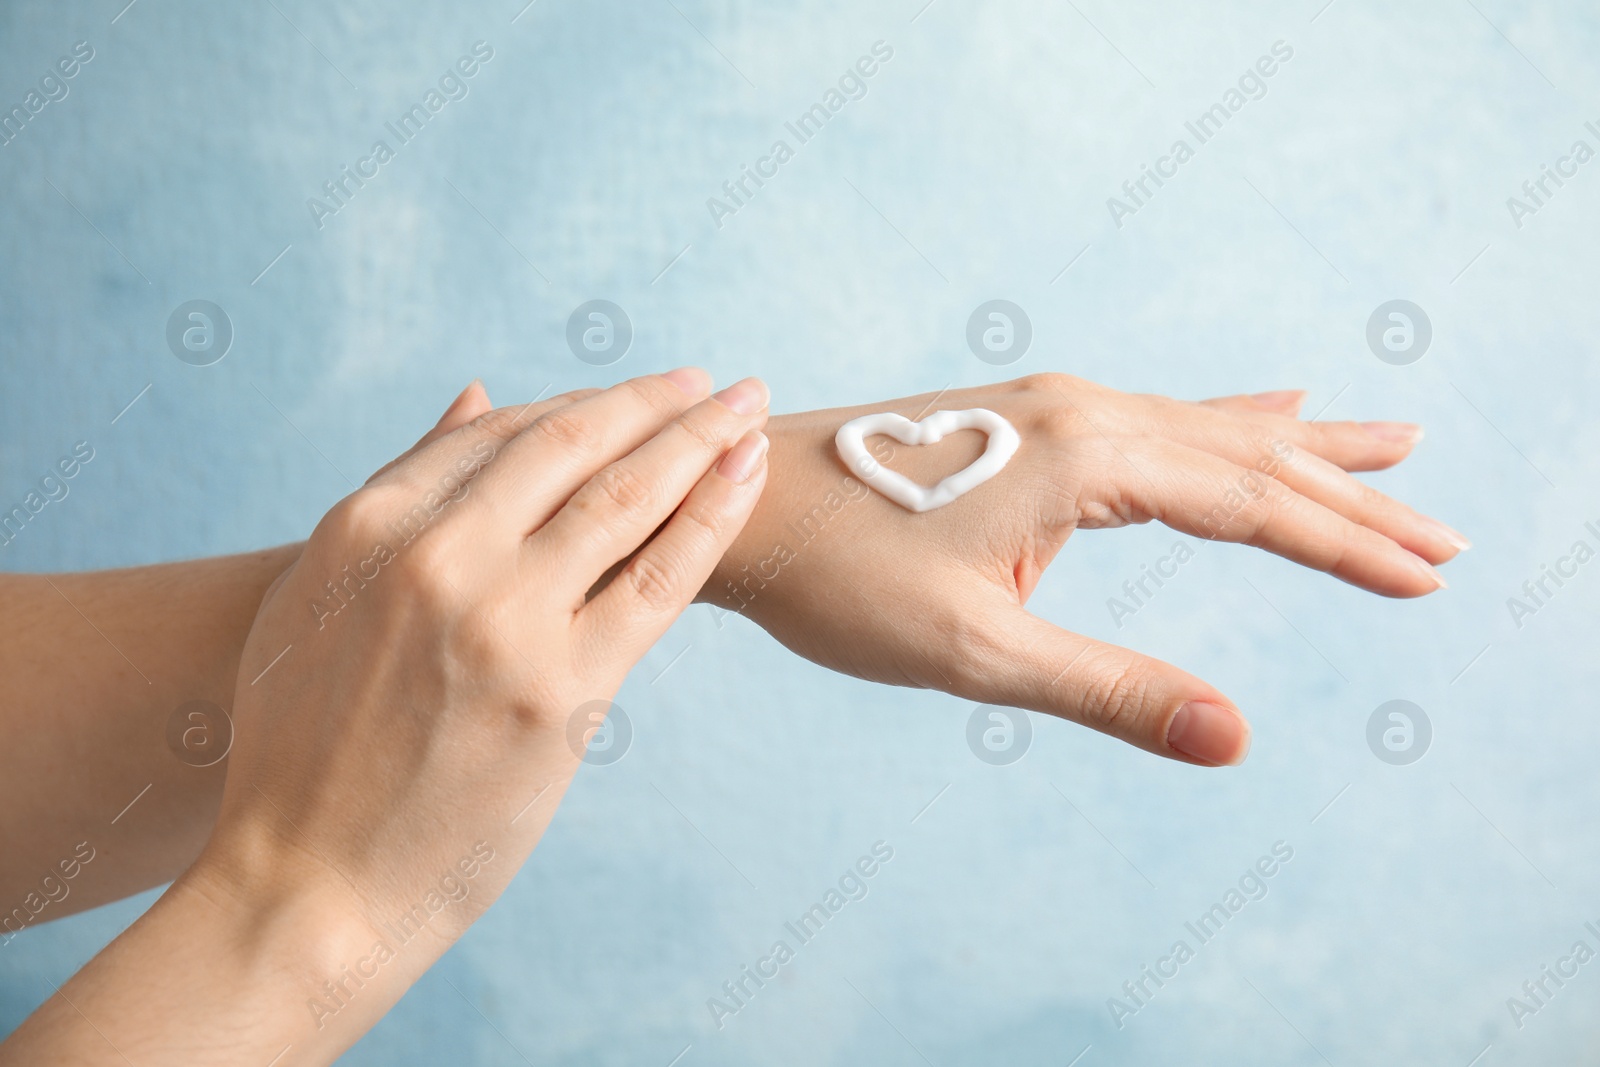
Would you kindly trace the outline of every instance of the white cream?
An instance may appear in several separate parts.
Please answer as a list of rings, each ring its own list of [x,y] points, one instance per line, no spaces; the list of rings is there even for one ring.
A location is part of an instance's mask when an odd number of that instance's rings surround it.
[[[991,410],[977,408],[957,411],[937,411],[916,423],[896,413],[869,414],[845,423],[836,433],[835,441],[838,452],[850,470],[876,491],[911,512],[923,513],[950,503],[1000,472],[1020,446],[1020,435],[1006,419]],[[987,435],[987,446],[983,454],[967,467],[947,477],[929,489],[878,463],[867,451],[864,438],[879,433],[907,445],[935,444],[951,433],[968,429],[980,430]]]

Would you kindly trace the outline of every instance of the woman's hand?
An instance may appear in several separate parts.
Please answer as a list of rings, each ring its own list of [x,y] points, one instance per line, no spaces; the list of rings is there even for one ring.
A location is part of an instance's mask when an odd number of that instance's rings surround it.
[[[289,1044],[287,1063],[328,1062],[371,1026],[500,893],[539,838],[578,763],[587,732],[569,729],[575,710],[612,698],[627,671],[692,600],[754,507],[766,478],[766,389],[752,378],[709,398],[707,375],[692,368],[461,421],[461,413],[487,403],[469,389],[429,436],[327,514],[293,564],[266,595],[244,649],[233,713],[235,735],[217,827],[198,861],[158,903],[16,1033],[0,1055],[7,1062],[61,1062],[112,1046],[137,1062],[271,1062]]]
[[[1074,531],[1158,520],[1187,535],[1255,545],[1384,596],[1419,597],[1444,585],[1434,568],[1468,545],[1460,534],[1363,485],[1346,472],[1387,468],[1405,457],[1421,434],[1415,425],[1384,423],[1307,423],[1295,417],[1304,394],[1288,392],[1193,403],[1119,392],[1064,375],[1042,374],[999,385],[771,419],[771,489],[700,598],[748,615],[794,651],[827,667],[875,681],[942,690],[968,699],[1047,712],[1087,725],[1164,756],[1205,765],[1237,764],[1249,750],[1249,726],[1231,702],[1211,686],[1169,664],[1059,629],[1022,609],[1042,572]],[[950,505],[923,514],[908,513],[852,477],[835,452],[833,435],[842,423],[869,412],[893,411],[915,420],[934,410],[994,409],[1020,430],[1022,446],[1003,472]],[[881,437],[867,442],[887,465],[927,485],[964,466],[982,452],[983,436],[969,430],[935,446],[911,448]]]

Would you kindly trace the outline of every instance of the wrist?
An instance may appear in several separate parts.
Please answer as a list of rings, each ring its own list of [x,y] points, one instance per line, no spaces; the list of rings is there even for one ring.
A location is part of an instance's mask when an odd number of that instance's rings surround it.
[[[754,512],[695,598],[697,603],[707,603],[728,611],[743,612],[747,604],[752,575],[779,565],[772,557],[783,540],[782,526],[796,516],[799,501],[811,493],[811,486],[838,466],[833,458],[831,433],[816,412],[771,416],[763,430],[769,440],[767,482]],[[839,466],[839,477],[847,473]]]
[[[437,952],[398,952],[391,936],[369,917],[369,905],[362,895],[315,857],[241,847],[236,839],[208,849],[158,903],[209,944],[231,986],[227,998],[250,1006],[251,1045],[268,1051],[267,1059],[291,1043],[299,1056],[316,1049],[323,1054],[299,1062],[329,1062],[376,1023],[436,958]]]
[[[377,975],[334,1000],[327,988],[344,977],[345,960],[358,960],[365,940],[345,898],[286,880],[269,891],[241,885],[230,870],[203,856],[157,902],[38,1009],[8,1040],[0,1054],[2,1063],[105,1062],[108,1043],[131,1062],[179,1062],[199,1065],[273,1061],[291,1047],[296,1064],[331,1063],[390,1007],[413,977]]]

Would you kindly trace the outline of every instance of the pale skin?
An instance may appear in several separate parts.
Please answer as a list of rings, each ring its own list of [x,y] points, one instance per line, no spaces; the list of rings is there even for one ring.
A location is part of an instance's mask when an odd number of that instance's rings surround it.
[[[803,657],[864,678],[1045,712],[1096,728],[1161,756],[1210,767],[1240,762],[1250,747],[1247,722],[1225,695],[1177,667],[1055,628],[1022,607],[1072,532],[1156,519],[1188,534],[1256,545],[1385,596],[1418,597],[1442,587],[1435,567],[1467,546],[1460,534],[1366,487],[1346,472],[1384,469],[1404,459],[1421,434],[1407,423],[1305,423],[1296,417],[1303,394],[1287,392],[1193,403],[1126,394],[1057,374],[849,409],[767,417],[764,386],[747,380],[712,398],[705,374],[688,369],[496,411],[475,383],[418,444],[330,512],[307,543],[241,556],[96,574],[0,577],[18,636],[0,649],[7,689],[1,694],[0,801],[0,902],[10,909],[86,840],[96,853],[36,918],[41,922],[176,879],[159,901],[0,1046],[0,1062],[218,1062],[328,1063],[366,1031],[498,895],[534,846],[578,765],[567,724],[575,707],[613,695],[628,669],[693,598],[743,612]],[[917,417],[935,408],[989,407],[1016,425],[1024,444],[1003,473],[948,507],[914,516],[850,481],[831,444],[840,423],[873,410]],[[321,619],[307,606],[451,472],[467,486],[339,614]],[[237,733],[228,759],[208,769],[184,765],[166,748],[166,719],[178,705],[201,698],[230,709]],[[895,445],[888,465],[928,484],[976,456],[983,438],[967,432],[922,450]],[[381,961],[373,947],[446,876],[466,890]]]

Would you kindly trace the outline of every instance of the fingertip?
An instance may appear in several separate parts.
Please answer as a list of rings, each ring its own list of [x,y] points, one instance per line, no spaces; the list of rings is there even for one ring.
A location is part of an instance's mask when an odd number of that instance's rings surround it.
[[[1307,395],[1305,390],[1295,389],[1291,390],[1277,390],[1251,394],[1250,399],[1263,408],[1276,412],[1293,415],[1299,412]]]
[[[1237,710],[1208,700],[1191,700],[1180,706],[1169,724],[1166,739],[1167,746],[1180,758],[1186,761],[1214,767],[1239,765],[1245,760],[1251,747],[1252,731],[1247,721]]]
[[[1421,440],[1424,435],[1424,429],[1421,425],[1412,423],[1381,421],[1360,422],[1361,428],[1373,438],[1387,443],[1413,446]]]
[[[1456,553],[1468,550],[1472,547],[1472,542],[1463,534],[1439,520],[1426,516],[1421,516],[1423,522],[1436,536],[1454,549]]]
[[[756,377],[747,377],[720,391],[711,397],[739,415],[754,415],[766,409],[770,401],[770,392],[764,381]]]
[[[1406,549],[1400,549],[1400,558],[1397,569],[1391,570],[1384,576],[1352,581],[1348,576],[1341,578],[1369,591],[1394,599],[1417,599],[1450,587],[1443,575],[1424,558]]]
[[[482,383],[480,379],[475,378],[463,389],[456,396],[447,407],[437,422],[435,426],[444,426],[460,418],[462,413],[467,410],[480,396],[484,396]]]
[[[765,468],[769,440],[761,431],[752,429],[746,432],[722,458],[715,467],[716,473],[736,484],[743,484],[749,481]]]

